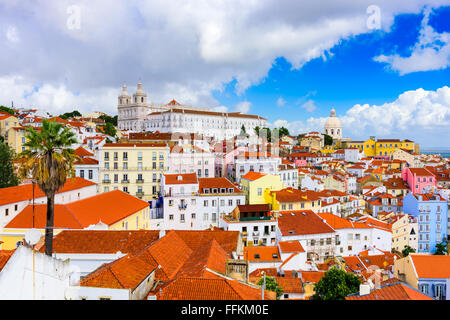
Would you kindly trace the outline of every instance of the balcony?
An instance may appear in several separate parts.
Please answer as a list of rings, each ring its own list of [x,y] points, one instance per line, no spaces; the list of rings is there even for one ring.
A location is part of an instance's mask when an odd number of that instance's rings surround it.
[[[120,183],[127,184],[129,183],[129,180],[127,179],[125,179],[120,181],[122,182]]]
[[[102,183],[105,184],[110,184],[111,182],[111,180],[103,180]]]
[[[144,183],[144,179],[138,179],[137,178],[136,183]]]
[[[181,204],[178,206],[180,210],[185,210],[187,208],[187,204]]]
[[[145,194],[145,192],[143,191],[137,191],[136,194],[136,196],[144,196]]]
[[[252,234],[253,237],[259,237],[260,233],[259,231],[253,231]]]
[[[272,217],[268,216],[263,216],[265,217],[241,217],[240,216],[239,221],[267,221],[272,220]]]

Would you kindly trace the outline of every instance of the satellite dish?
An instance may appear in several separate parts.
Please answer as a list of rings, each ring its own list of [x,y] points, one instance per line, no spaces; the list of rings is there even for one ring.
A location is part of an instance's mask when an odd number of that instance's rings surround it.
[[[36,229],[31,229],[27,231],[25,235],[25,240],[28,244],[33,245],[37,244],[39,241],[41,237],[41,233]]]

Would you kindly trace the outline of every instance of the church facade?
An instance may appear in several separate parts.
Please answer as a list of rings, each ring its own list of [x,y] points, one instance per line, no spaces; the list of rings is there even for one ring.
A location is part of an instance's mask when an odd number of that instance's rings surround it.
[[[165,105],[156,105],[147,103],[147,96],[142,87],[142,83],[138,83],[137,90],[132,97],[128,94],[126,85],[123,86],[122,92],[118,99],[118,126],[120,130],[128,130],[132,132],[147,132],[174,133],[194,133],[211,136],[218,140],[228,139],[239,135],[243,125],[248,135],[254,135],[256,126],[262,128],[267,126],[267,119],[261,117],[256,115],[249,115],[238,112],[227,113],[225,112],[218,112],[181,105],[177,101],[173,100],[169,103]]]

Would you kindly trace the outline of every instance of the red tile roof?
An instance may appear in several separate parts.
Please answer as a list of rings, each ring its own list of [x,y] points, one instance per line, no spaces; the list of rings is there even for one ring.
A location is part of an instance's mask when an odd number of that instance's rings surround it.
[[[171,282],[166,286],[161,289],[161,294],[156,295],[158,300],[261,300],[261,289],[240,282],[236,280],[225,279],[215,278],[217,279],[187,278],[179,278]],[[265,300],[274,300],[275,298],[273,293],[267,292],[265,294]]]
[[[123,257],[108,264],[100,266],[97,270],[89,274],[80,281],[80,286],[89,287],[97,287],[121,289],[131,289],[133,290],[138,287],[140,283],[148,277],[158,266],[155,262],[151,263],[148,259],[144,261],[139,257],[131,255]]]
[[[304,235],[309,234],[334,233],[335,231],[315,213],[310,210],[300,210],[296,211],[280,211],[278,219],[278,223],[280,231],[283,236]]]
[[[100,254],[114,254],[119,251],[124,254],[132,253],[133,254],[140,252],[146,247],[159,239],[159,231],[151,230],[129,230],[125,231],[107,230],[64,230],[54,237],[53,242],[53,252],[58,253],[87,254],[99,253]],[[43,252],[44,248],[40,250]]]
[[[281,253],[285,253],[302,252],[306,252],[299,241],[279,241],[278,243]]]
[[[306,282],[313,283],[318,283],[323,276],[325,275],[325,271],[300,271],[301,275],[301,278],[304,283]]]
[[[16,250],[0,250],[0,273],[4,267],[11,257],[15,251]]]
[[[118,190],[98,194],[94,196],[67,204],[55,204],[54,227],[65,229],[83,229],[101,222],[109,226],[114,224],[133,214],[134,214],[148,207],[148,203],[144,201]],[[33,206],[29,205],[4,227],[7,228],[33,228]],[[35,228],[41,229],[45,228],[46,222],[46,216],[47,204],[35,205]]]
[[[444,255],[435,255],[413,254],[409,254],[410,257],[413,263],[418,276],[418,278],[425,278],[446,279],[450,278],[450,256]]]
[[[276,277],[276,280],[280,288],[281,287],[283,291],[283,293],[304,293],[302,282],[300,278],[284,277]]]
[[[433,299],[416,290],[411,287],[406,285],[403,283],[398,282],[382,286],[371,291],[370,294],[360,296],[359,293],[346,297],[346,300],[433,300]]]
[[[248,261],[255,262],[281,262],[279,250],[277,246],[254,246],[250,247],[244,247],[244,259]]]
[[[268,174],[256,172],[250,171],[244,175],[241,179],[249,180],[250,181],[254,181],[260,179],[260,178],[265,176]]]
[[[0,194],[0,205],[3,205],[22,201],[31,200],[33,197],[33,187],[31,183],[29,184],[25,184],[13,187],[2,188]],[[61,193],[83,188],[86,187],[96,185],[96,184],[92,182],[79,177],[75,177],[73,178],[69,178],[61,189],[56,192]],[[35,186],[35,198],[45,197],[45,195],[36,184]]]
[[[75,155],[80,156],[78,157],[91,156],[95,155],[84,148],[80,146],[81,147],[79,147],[74,151]]]
[[[197,184],[198,182],[197,176],[196,173],[187,173],[185,174],[165,174],[165,183],[166,185],[173,184]]]

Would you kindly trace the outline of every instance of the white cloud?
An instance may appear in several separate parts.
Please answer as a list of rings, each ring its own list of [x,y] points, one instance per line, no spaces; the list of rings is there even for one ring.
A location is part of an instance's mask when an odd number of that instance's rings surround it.
[[[114,110],[122,83],[135,84],[141,79],[151,101],[164,104],[174,98],[181,103],[212,107],[219,106],[212,93],[217,90],[221,91],[227,83],[236,80],[236,93],[243,94],[248,87],[263,81],[276,58],[283,56],[297,69],[312,59],[317,58],[332,59],[328,51],[341,41],[359,34],[371,32],[366,25],[367,17],[366,9],[374,0],[361,0],[357,2],[348,0],[338,2],[327,0],[320,3],[293,1],[284,1],[282,5],[277,1],[238,0],[220,1],[203,0],[186,2],[182,0],[156,1],[116,0],[112,6],[108,0],[79,0],[76,5],[80,7],[81,19],[80,29],[67,29],[67,22],[70,17],[66,10],[74,3],[70,0],[49,1],[43,0],[29,1],[2,1],[0,13],[0,31],[14,25],[20,26],[20,33],[10,33],[10,39],[21,39],[12,46],[3,46],[0,58],[0,78],[15,76],[20,77],[29,85],[43,87],[47,84],[56,91],[62,87],[67,93],[67,100],[60,98],[47,101],[69,106],[68,100],[79,101],[80,108],[101,107],[105,111]],[[400,1],[383,0],[376,3],[381,9],[381,27],[387,31],[393,23],[395,15],[402,13],[418,13],[427,2],[436,7],[445,4],[448,0],[422,0]],[[13,99],[19,101],[23,97],[11,95],[17,89],[7,88],[6,101]],[[70,97],[70,92],[80,92],[80,96]],[[76,97],[88,97],[85,102]]]
[[[308,112],[313,112],[317,108],[314,101],[312,100],[308,100],[308,101],[304,103],[301,107],[302,108],[306,110]]]
[[[224,106],[220,106],[212,108],[212,111],[219,112],[224,112],[224,113],[228,112],[228,107]]]
[[[395,101],[386,103],[381,105],[357,104],[348,110],[345,115],[337,115],[342,123],[344,136],[356,139],[363,139],[373,135],[388,138],[408,138],[419,142],[423,145],[431,146],[450,147],[450,93],[450,89],[447,85],[434,91],[428,91],[421,88],[402,93]],[[283,123],[293,134],[297,134],[315,130],[322,132],[326,117],[315,118],[311,117],[304,122],[300,121],[289,122],[285,120],[278,120],[274,123]]]
[[[437,33],[432,27],[428,25],[431,9],[427,7],[424,11],[424,17],[422,21],[418,41],[411,49],[411,55],[408,57],[403,57],[398,54],[388,55],[381,55],[374,57],[374,60],[381,63],[387,63],[388,67],[402,75],[414,72],[435,70],[444,69],[450,66],[450,33]]]
[[[285,105],[286,103],[286,101],[281,97],[278,98],[276,103],[278,107],[281,107]]]
[[[13,26],[8,26],[7,30],[6,31],[6,37],[8,41],[12,43],[16,43],[20,41],[20,39],[18,35],[17,29]]]
[[[244,114],[248,113],[251,107],[251,102],[245,101],[241,102],[236,105],[236,111],[240,112]]]

